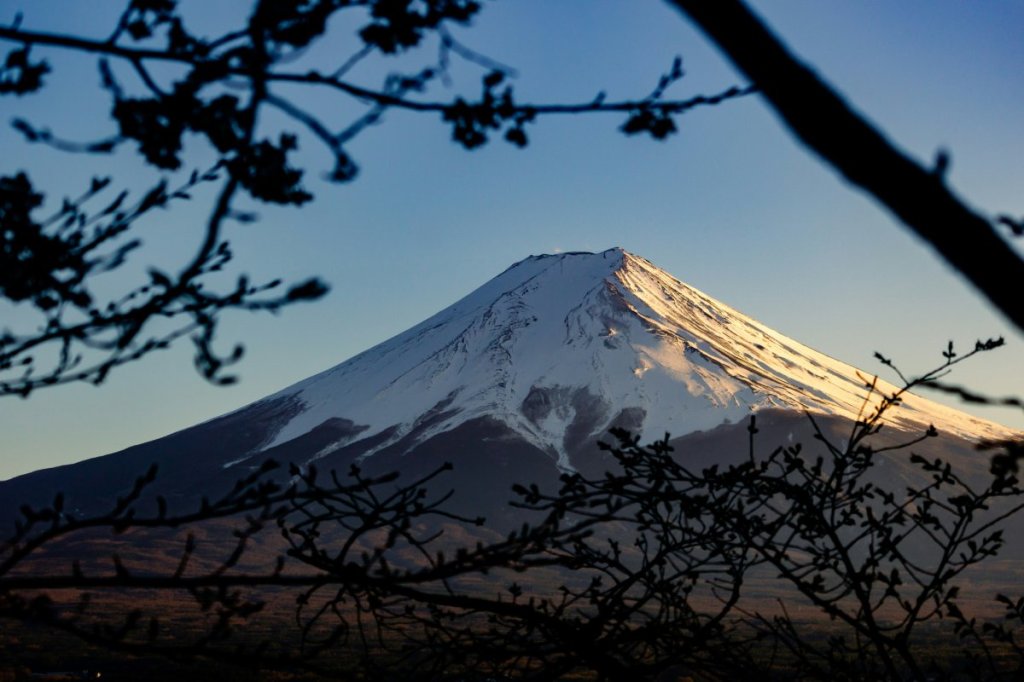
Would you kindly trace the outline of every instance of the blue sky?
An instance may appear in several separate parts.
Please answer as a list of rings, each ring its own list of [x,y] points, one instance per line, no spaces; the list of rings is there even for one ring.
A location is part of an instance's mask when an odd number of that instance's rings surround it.
[[[274,316],[227,316],[220,338],[248,346],[238,386],[210,387],[192,371],[190,349],[184,346],[116,372],[102,387],[68,386],[0,402],[0,479],[113,451],[209,419],[327,368],[427,317],[529,254],[622,246],[741,311],[831,356],[874,371],[873,351],[882,351],[910,373],[932,368],[950,338],[966,348],[977,338],[1006,335],[1009,346],[965,366],[954,378],[995,395],[1019,393],[1024,372],[1023,339],[935,255],[881,209],[800,147],[760,101],[750,98],[686,114],[677,135],[664,142],[626,138],[616,131],[623,119],[610,115],[543,120],[529,130],[532,144],[523,152],[497,142],[471,154],[454,145],[438,117],[392,112],[351,146],[362,171],[356,183],[336,187],[318,179],[330,162],[312,140],[300,139],[316,202],[300,210],[260,206],[260,223],[232,228],[238,266],[256,278],[323,276],[333,287],[328,299]],[[942,147],[953,154],[949,182],[971,205],[986,213],[1024,214],[1023,44],[1024,4],[1007,0],[979,3],[944,0],[765,0],[751,3],[785,40],[906,151],[927,161]],[[517,68],[516,91],[521,101],[586,101],[603,89],[612,99],[644,96],[678,53],[688,74],[671,92],[680,99],[744,82],[676,12],[658,0],[494,0],[460,37],[466,44]],[[56,70],[46,91],[29,99],[3,99],[3,120],[22,115],[74,138],[106,133],[109,104],[98,88],[95,65],[48,52]],[[60,192],[75,193],[95,173],[108,173],[140,188],[153,179],[130,149],[108,159],[69,156],[25,145],[6,128],[0,128],[3,173],[25,169]],[[111,20],[99,15],[121,4],[62,0],[0,0],[0,22],[23,10],[26,28],[106,33]],[[139,265],[177,263],[190,252],[207,205],[202,196],[141,226],[147,248]],[[184,0],[184,8],[216,32],[243,3]],[[352,76],[374,86],[390,65],[367,64]],[[479,73],[459,68],[453,89],[477,90]],[[987,410],[981,415],[1024,428],[1020,414]],[[195,143],[188,157],[199,165],[209,154]],[[339,30],[338,54],[350,52],[346,30]],[[317,99],[326,112],[339,102]],[[433,98],[452,94],[439,86]]]

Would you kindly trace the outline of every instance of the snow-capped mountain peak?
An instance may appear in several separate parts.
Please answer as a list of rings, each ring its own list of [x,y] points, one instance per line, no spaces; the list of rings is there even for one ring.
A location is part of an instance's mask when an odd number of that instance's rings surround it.
[[[324,372],[291,386],[270,399],[291,398],[298,407],[262,450],[297,438],[332,418],[353,424],[344,436],[319,451],[314,459],[334,452],[352,440],[377,436],[377,444],[362,456],[401,442],[412,446],[476,418],[487,417],[502,422],[525,440],[552,455],[563,470],[574,467],[570,455],[574,444],[593,441],[614,424],[625,425],[654,438],[668,432],[677,436],[744,419],[752,412],[770,407],[817,412],[855,418],[864,403],[864,373],[792,340],[672,277],[646,260],[617,248],[598,253],[565,253],[530,257],[512,266],[459,301],[412,328]],[[907,427],[931,424],[960,436],[1004,437],[1010,431],[916,396],[909,396],[893,418]]]

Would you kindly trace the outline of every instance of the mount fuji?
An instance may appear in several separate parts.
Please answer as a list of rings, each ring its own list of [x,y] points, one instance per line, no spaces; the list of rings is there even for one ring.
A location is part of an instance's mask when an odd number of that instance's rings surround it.
[[[519,262],[462,299],[410,329],[334,367],[229,414],[163,438],[103,457],[25,475],[0,484],[0,518],[10,517],[20,502],[39,503],[62,489],[82,513],[105,507],[154,461],[160,465],[159,491],[169,500],[183,502],[228,486],[268,458],[344,471],[351,463],[414,474],[449,459],[459,473],[453,485],[466,508],[495,506],[495,495],[505,500],[510,482],[544,479],[563,471],[598,471],[603,464],[595,443],[613,426],[625,427],[649,440],[669,433],[711,459],[722,448],[733,448],[751,413],[775,429],[773,437],[792,439],[808,413],[837,426],[856,418],[865,401],[865,377],[871,376],[785,336],[672,277],[648,261],[618,248],[600,252],[533,256]],[[968,453],[971,440],[1009,438],[1014,431],[910,394],[887,420],[891,429],[917,432],[931,425]]]
[[[332,418],[351,420],[361,434],[390,433],[366,455],[403,439],[408,448],[478,417],[495,418],[536,447],[552,455],[562,468],[573,468],[570,453],[578,442],[598,437],[614,424],[625,422],[652,437],[666,432],[681,435],[738,420],[764,408],[812,411],[855,419],[864,401],[866,373],[813,350],[774,331],[680,281],[645,260],[618,248],[599,253],[572,253],[531,257],[518,263],[455,304],[405,332],[325,372],[289,387],[269,399],[296,400],[300,409],[278,429],[265,448],[290,441]],[[894,419],[906,427],[934,425],[941,430],[965,437],[1006,435],[997,426],[911,395]],[[318,455],[326,455],[358,436],[345,436]]]

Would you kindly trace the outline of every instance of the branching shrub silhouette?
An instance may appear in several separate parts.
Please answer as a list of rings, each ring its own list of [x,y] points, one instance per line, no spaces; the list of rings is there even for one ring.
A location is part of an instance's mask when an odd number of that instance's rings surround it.
[[[67,514],[59,497],[49,509],[25,509],[17,531],[0,552],[0,616],[42,622],[124,651],[204,656],[262,666],[300,666],[332,674],[411,679],[519,678],[554,679],[583,674],[603,679],[655,679],[673,669],[704,679],[735,679],[737,675],[808,679],[950,679],[966,670],[979,679],[997,679],[1021,669],[1020,600],[1000,594],[1004,621],[977,620],[960,601],[964,572],[995,557],[1006,541],[1000,527],[1024,507],[1017,471],[1020,443],[988,443],[996,452],[984,481],[949,462],[917,456],[915,446],[939,436],[933,427],[914,437],[876,444],[886,416],[897,408],[905,392],[943,376],[954,364],[1002,344],[990,339],[960,357],[950,347],[944,365],[886,394],[877,379],[865,379],[865,406],[841,445],[809,414],[818,442],[804,447],[789,444],[757,457],[757,417],[749,421],[750,452],[698,470],[674,454],[667,438],[644,447],[627,431],[614,431],[613,470],[596,478],[565,474],[557,491],[517,485],[515,505],[533,520],[505,538],[461,546],[445,537],[454,524],[472,528],[484,522],[446,513],[447,495],[435,491],[446,466],[419,480],[401,484],[396,475],[368,477],[356,466],[345,477],[294,466],[285,478],[270,461],[218,501],[205,501],[192,513],[173,515],[162,501],[143,501],[152,471],[107,514],[79,520]],[[39,550],[102,527],[139,543],[145,531],[192,527],[232,519],[233,546],[212,545],[216,562],[188,536],[173,567],[130,567],[116,554],[103,570],[37,559]],[[115,621],[94,618],[89,601],[57,603],[48,593],[109,590],[189,596],[201,628],[171,637],[158,612],[134,611]],[[239,627],[283,594],[294,603],[294,634],[256,641]],[[788,595],[776,606],[744,597],[745,584],[767,573]],[[268,534],[281,537],[276,558],[253,554],[253,540]],[[894,478],[880,462],[906,457],[915,476]],[[961,652],[947,658],[927,649],[937,631]],[[812,607],[818,618],[798,620],[789,614],[794,605]]]

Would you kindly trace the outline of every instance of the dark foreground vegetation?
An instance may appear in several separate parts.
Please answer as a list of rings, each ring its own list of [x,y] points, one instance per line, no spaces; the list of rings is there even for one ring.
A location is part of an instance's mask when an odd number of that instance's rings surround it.
[[[293,466],[284,477],[270,461],[221,498],[182,514],[145,495],[157,472],[145,476],[106,514],[85,518],[68,515],[60,496],[49,509],[23,509],[17,532],[0,553],[0,617],[71,634],[101,651],[102,665],[138,665],[157,656],[192,662],[196,658],[268,671],[359,679],[656,679],[685,674],[699,680],[752,679],[1013,679],[1024,672],[1024,649],[1019,641],[1024,605],[1018,594],[978,594],[995,583],[984,573],[1018,529],[1024,493],[1017,478],[1019,442],[987,442],[989,464],[919,456],[937,431],[886,436],[884,420],[908,389],[933,381],[963,359],[1001,345],[990,340],[962,356],[948,348],[943,366],[888,393],[866,378],[864,410],[839,440],[810,416],[814,442],[763,448],[752,416],[747,451],[699,468],[674,454],[667,439],[645,446],[627,432],[617,430],[610,471],[601,476],[563,475],[558,487],[513,486],[524,524],[504,537],[487,530],[483,521],[448,513],[443,468],[417,481],[404,482],[395,475],[370,476],[355,467],[346,475]],[[44,666],[49,650],[30,654]]]
[[[4,629],[0,650],[0,682],[30,679],[72,680],[91,679],[114,680],[118,682],[149,680],[156,682],[177,682],[184,679],[200,682],[219,680],[226,682],[253,680],[261,682],[323,682],[336,679],[359,679],[358,675],[332,674],[330,661],[322,662],[328,673],[320,674],[299,669],[261,669],[255,666],[221,663],[200,657],[191,659],[171,659],[159,654],[122,655],[102,645],[88,645],[76,637],[59,633],[45,626],[29,626],[14,624]],[[936,663],[927,679],[978,679],[972,660],[964,656],[958,642],[947,633],[928,632],[921,637],[921,648]],[[770,669],[745,671],[745,679],[800,679],[780,666]],[[699,675],[689,675],[681,669],[670,668],[655,679],[671,682],[704,679]],[[823,639],[829,636],[829,626],[819,622],[808,626],[809,637]],[[456,679],[504,679],[495,677],[452,676]],[[567,675],[562,679],[594,679],[586,675]],[[1013,670],[1011,661],[1006,660],[1006,670]],[[1018,679],[1013,673],[1003,679]],[[280,627],[288,627],[288,622],[282,622]],[[400,675],[389,679],[404,679]]]

